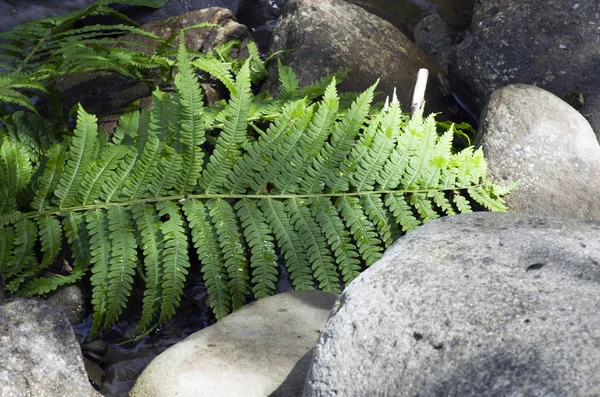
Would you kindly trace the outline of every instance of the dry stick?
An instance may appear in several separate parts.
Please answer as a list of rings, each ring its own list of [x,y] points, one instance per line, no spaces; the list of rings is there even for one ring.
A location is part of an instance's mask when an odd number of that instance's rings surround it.
[[[411,105],[411,115],[412,115],[421,108],[422,104],[423,105],[426,87],[429,73],[427,69],[419,69],[415,86],[412,100]]]

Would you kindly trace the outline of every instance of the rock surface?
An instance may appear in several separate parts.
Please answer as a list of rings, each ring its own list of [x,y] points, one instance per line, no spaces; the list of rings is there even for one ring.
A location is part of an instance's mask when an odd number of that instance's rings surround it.
[[[377,79],[381,79],[377,89],[388,95],[392,94],[394,87],[398,89],[398,96],[405,109],[409,109],[410,99],[419,67],[429,69],[431,80],[439,73],[443,73],[440,67],[432,61],[412,42],[391,24],[357,6],[338,0],[289,0],[274,30],[270,51],[293,50],[282,54],[281,59],[284,64],[292,67],[299,79],[301,88],[329,73],[336,72],[349,68],[351,71],[338,90],[356,92],[363,91],[373,84]],[[426,112],[436,111],[442,112],[447,110],[441,99],[441,93],[435,83],[429,83],[426,95],[427,104]],[[270,81],[272,86],[277,84],[277,72],[272,70]]]
[[[416,27],[414,32],[415,38],[415,43],[429,56],[436,62],[447,72],[447,66],[449,58],[456,45],[455,44],[452,35],[448,26],[441,18],[438,14],[432,14],[422,19]]]
[[[386,252],[383,258],[354,280],[339,298],[315,349],[314,359],[303,396],[462,396],[600,396],[600,385],[597,381],[600,370],[600,265],[599,223],[518,214],[489,212],[447,217],[434,221],[403,237]]]
[[[497,183],[506,184],[520,180],[520,184],[515,191],[505,198],[510,211],[526,212],[586,220],[600,220],[600,146],[589,123],[576,110],[554,95],[538,87],[525,85],[510,85],[494,92],[482,115],[480,128],[475,143],[482,146],[488,165],[488,177]]]
[[[82,292],[79,286],[75,285],[68,285],[60,288],[48,297],[48,301],[56,305],[61,308],[67,317],[71,325],[75,325],[84,320],[86,313],[86,303]]]
[[[473,10],[473,14],[470,28],[472,32],[476,30],[479,26],[481,22],[496,15],[501,11],[513,5],[523,1],[524,0],[476,0],[474,6]]]
[[[62,396],[67,397],[100,396],[91,386],[84,368],[80,349],[68,320],[58,308],[49,303],[35,300],[17,299],[0,307],[0,396],[5,397],[21,397],[25,396],[48,397]]]
[[[574,92],[582,93],[585,103],[581,111],[589,120],[596,134],[600,134],[600,74],[597,69],[600,62],[600,1],[570,2],[566,6],[563,0],[531,0],[507,8],[485,21],[471,36],[458,46],[454,57],[449,66],[449,79],[454,91],[476,113],[480,112],[493,92],[504,85],[516,83],[534,84],[551,92],[561,98]]]
[[[258,397],[270,396],[293,397],[301,394],[303,381],[307,371],[311,352],[337,296],[323,291],[294,291],[267,298],[245,306],[216,324],[196,333],[159,355],[140,376],[130,395],[134,397],[168,396],[191,397],[213,396],[226,397],[231,396]]]

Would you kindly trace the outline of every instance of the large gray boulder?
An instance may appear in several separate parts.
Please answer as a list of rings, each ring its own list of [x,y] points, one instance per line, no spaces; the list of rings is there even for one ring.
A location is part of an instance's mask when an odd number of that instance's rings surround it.
[[[69,322],[60,309],[47,302],[35,300],[17,299],[0,307],[0,397],[21,397],[25,396],[48,397],[71,397],[100,396],[91,386],[84,368],[80,348]]]
[[[475,144],[482,147],[488,163],[488,177],[499,184],[521,181],[516,190],[505,198],[510,211],[528,212],[551,216],[569,217],[585,220],[600,220],[600,147],[592,129],[583,116],[556,96],[538,87],[520,84],[507,86],[494,92],[481,117],[481,123]]]
[[[471,31],[475,31],[479,26],[481,22],[496,15],[501,11],[515,4],[522,2],[524,0],[476,0],[474,4],[472,19],[471,24]]]
[[[289,0],[274,30],[270,51],[291,50],[280,55],[283,63],[291,67],[297,75],[302,88],[328,73],[351,69],[350,73],[339,88],[342,91],[360,92],[366,89],[380,78],[377,90],[391,96],[397,87],[398,97],[405,111],[409,109],[411,95],[419,68],[428,68],[431,78],[426,95],[427,104],[426,112],[447,112],[447,108],[443,103],[441,93],[436,84],[438,73],[443,73],[440,67],[432,61],[412,42],[393,25],[360,7],[348,3],[342,0]],[[271,87],[277,84],[277,73],[273,68],[270,79]]]
[[[400,239],[385,253],[384,257],[352,282],[339,298],[315,349],[314,360],[303,396],[375,397],[380,396],[452,396],[456,397],[503,396],[579,396],[600,396],[600,265],[599,223],[508,213],[475,213],[442,218],[425,225]]]
[[[294,291],[263,299],[245,306],[217,323],[194,334],[165,351],[152,361],[139,378],[130,394],[131,397],[152,397],[167,396],[190,397],[214,396],[225,397],[261,397],[268,396],[292,397],[301,395],[303,382],[307,372],[312,350],[321,330],[324,326],[337,295],[321,291]]]
[[[592,1],[566,2],[562,0],[531,0],[505,8],[479,25],[474,34],[459,45],[449,66],[449,80],[454,91],[475,113],[480,112],[492,93],[497,89],[508,84],[520,83],[536,85],[562,98],[573,93],[582,93],[584,101],[581,111],[588,119],[596,134],[600,134],[600,75],[598,67],[600,60],[600,2]]]

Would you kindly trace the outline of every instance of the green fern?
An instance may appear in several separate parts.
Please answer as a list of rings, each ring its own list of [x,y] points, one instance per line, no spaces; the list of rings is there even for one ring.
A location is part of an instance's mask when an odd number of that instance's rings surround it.
[[[135,335],[140,338],[166,321],[176,312],[191,265],[198,261],[213,311],[219,320],[251,298],[262,298],[276,293],[280,261],[284,262],[295,289],[321,289],[337,293],[364,269],[378,260],[398,236],[440,216],[472,211],[475,205],[498,211],[504,210],[503,196],[512,190],[487,181],[482,151],[469,148],[459,152],[451,150],[452,129],[439,136],[433,117],[418,113],[409,120],[401,111],[396,97],[382,111],[370,106],[375,86],[357,96],[351,107],[340,109],[335,75],[315,84],[310,92],[320,92],[321,100],[313,101],[298,87],[292,72],[280,64],[283,87],[280,98],[252,96],[251,85],[253,61],[246,61],[234,67],[200,58],[193,60],[182,45],[178,48],[175,93],[154,92],[152,110],[129,113],[122,116],[112,143],[97,131],[95,118],[80,107],[73,136],[45,143],[37,154],[32,143],[17,139],[4,128],[0,136],[0,222],[0,271],[12,293],[43,294],[91,273],[94,334],[112,327],[128,304],[137,272],[141,274],[145,285],[142,313]],[[231,97],[216,109],[205,107],[194,67],[213,73],[231,89]],[[47,274],[63,257],[73,266],[70,274]],[[205,137],[216,137],[209,145]]]

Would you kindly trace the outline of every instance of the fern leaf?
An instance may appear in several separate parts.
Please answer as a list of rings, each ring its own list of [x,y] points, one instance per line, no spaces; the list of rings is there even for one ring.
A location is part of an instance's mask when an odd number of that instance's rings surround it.
[[[281,141],[279,145],[274,146],[270,160],[267,167],[255,177],[251,185],[257,194],[269,184],[274,184],[273,193],[280,193],[283,186],[287,185],[287,181],[284,175],[285,166],[290,163],[297,154],[299,150],[298,143],[307,127],[308,124],[313,117],[314,107],[311,106],[305,109],[300,109],[300,114],[298,118],[291,120],[291,125],[286,134],[285,139]]]
[[[339,172],[338,168],[345,156],[351,148],[357,135],[364,122],[373,98],[373,93],[377,83],[363,93],[359,97],[353,104],[348,112],[336,126],[331,136],[330,142],[327,142],[323,148],[320,155],[316,158],[314,163],[310,172],[311,178],[306,180],[302,186],[303,190],[311,193],[323,191],[325,184],[331,188],[336,186],[342,177]]]
[[[439,214],[434,210],[430,201],[425,193],[412,193],[410,196],[410,203],[417,211],[424,224],[427,223],[435,219],[439,218]]]
[[[112,249],[108,273],[107,300],[107,309],[103,328],[106,329],[115,323],[118,319],[122,311],[127,306],[127,301],[130,296],[136,267],[137,257],[136,250],[137,246],[133,232],[133,226],[128,211],[121,206],[110,206],[107,211],[109,235]]]
[[[127,180],[135,165],[136,159],[136,151],[130,147],[129,149],[120,161],[118,166],[113,173],[110,174],[109,177],[105,179],[100,192],[100,199],[105,202],[109,202],[113,201],[113,197],[120,191],[122,190],[123,186]]]
[[[160,158],[153,176],[150,180],[148,188],[151,197],[161,197],[168,196],[169,191],[175,186],[177,177],[182,167],[182,159],[172,147],[164,147],[165,155],[164,157]]]
[[[249,57],[251,77],[251,82],[254,84],[258,83],[270,75],[269,74],[265,66],[265,62],[262,61],[257,45],[252,41],[247,41],[247,47],[250,57]]]
[[[174,314],[176,309],[180,302],[185,280],[188,273],[189,262],[187,236],[184,229],[184,220],[178,207],[175,203],[167,201],[161,201],[156,204],[156,207],[159,212],[159,216],[168,218],[169,219],[161,224],[161,231],[165,239],[165,243],[163,253],[163,280],[162,285],[163,295],[163,299],[160,316],[158,323],[161,324],[168,320]]]
[[[93,320],[91,334],[94,335],[105,328],[105,324],[106,314],[108,310],[108,289],[110,280],[109,273],[110,254],[112,250],[111,243],[109,236],[108,221],[106,213],[99,209],[95,209],[87,212],[85,216],[90,239],[89,251],[91,256],[90,261],[92,265],[92,270],[91,283],[93,287],[92,296],[92,304],[94,308]]]
[[[280,177],[279,192],[284,193],[297,191],[299,185],[302,181],[301,176],[312,162],[319,154],[331,132],[336,118],[339,106],[337,94],[335,88],[336,80],[334,79],[326,89],[324,97],[317,110],[314,116],[308,125],[305,132],[301,136],[299,144],[300,148],[291,160],[285,164]]]
[[[397,141],[397,145],[390,155],[376,179],[382,190],[395,189],[400,185],[401,180],[405,174],[410,159],[412,159],[422,142],[422,135],[420,131],[423,125],[422,118],[422,109],[415,113],[409,121],[406,127],[400,135]]]
[[[297,233],[292,225],[282,202],[271,198],[264,198],[259,200],[258,205],[275,236],[277,244],[284,257],[286,267],[290,275],[293,285],[296,290],[314,290],[313,283],[312,273],[305,250]]]
[[[278,95],[278,99],[282,101],[287,101],[299,98],[298,92],[299,86],[298,80],[296,75],[293,71],[291,67],[283,65],[280,59],[278,59],[278,70],[279,80],[281,84],[280,90]]]
[[[10,257],[10,253],[12,252],[14,241],[14,231],[13,227],[9,226],[0,227],[0,277],[6,273],[6,265]]]
[[[248,122],[247,118],[252,98],[250,91],[249,63],[245,62],[236,79],[236,89],[239,95],[232,95],[227,108],[228,116],[211,157],[202,174],[202,188],[208,193],[215,193],[223,184],[227,174],[233,167],[236,160],[240,154],[240,147],[246,141]]]
[[[183,203],[183,210],[188,221],[192,236],[193,242],[202,265],[201,271],[210,299],[210,305],[217,319],[221,319],[231,312],[231,297],[229,293],[227,269],[223,265],[223,260],[219,246],[217,244],[218,239],[216,230],[212,223],[205,205],[201,201],[193,200]]]
[[[157,212],[154,206],[136,204],[131,207],[133,218],[137,227],[139,238],[139,245],[143,250],[145,274],[145,287],[142,311],[142,316],[135,329],[134,335],[138,335],[148,330],[159,313],[162,301],[162,285],[163,269],[161,260],[162,254],[162,243],[163,237],[160,231],[160,220]]]
[[[222,251],[229,278],[228,286],[230,294],[232,298],[232,307],[235,311],[244,304],[249,291],[248,282],[248,268],[242,235],[236,222],[236,218],[233,209],[228,202],[222,199],[212,199],[207,201],[206,206],[208,207],[210,216],[217,232],[218,238]]]
[[[10,139],[6,139],[0,142],[0,198],[4,198],[8,202],[13,202],[12,198],[16,197],[26,186],[29,182],[31,178],[32,168],[31,160],[33,155],[30,149],[20,142],[13,141]],[[4,209],[0,208],[0,213],[6,213],[15,208],[5,207]]]
[[[244,235],[251,252],[251,258],[250,262],[253,269],[252,274],[253,292],[254,296],[258,299],[270,296],[275,293],[275,284],[277,281],[277,256],[275,252],[272,235],[264,217],[254,201],[246,199],[241,199],[234,207],[240,220]]]
[[[488,209],[494,211],[501,212],[506,211],[504,204],[504,200],[500,198],[494,198],[487,189],[481,186],[473,186],[468,189],[469,195],[478,203]]]
[[[264,191],[264,185],[269,179],[269,171],[272,171],[266,160],[272,157],[274,149],[290,139],[290,132],[295,119],[305,113],[306,101],[300,100],[289,104],[284,107],[280,115],[274,120],[265,133],[260,136],[248,149],[248,153],[237,162],[229,173],[224,183],[225,188],[232,193],[237,194],[244,193],[250,185],[255,192],[260,192]]]
[[[402,226],[402,231],[406,233],[415,229],[422,224],[414,215],[412,209],[408,203],[407,203],[403,193],[390,193],[385,195],[385,203],[392,213],[398,224]]]
[[[469,213],[473,212],[470,204],[467,198],[466,198],[457,192],[453,195],[453,201],[456,205],[457,208],[460,213]]]
[[[39,235],[41,243],[41,250],[43,254],[41,263],[41,267],[44,268],[48,266],[54,262],[58,256],[61,248],[62,240],[62,228],[60,223],[54,216],[46,215],[38,218],[38,223]]]
[[[144,196],[146,192],[160,155],[161,149],[161,145],[155,130],[151,127],[148,131],[146,140],[143,149],[132,170],[127,180],[124,185],[123,192],[124,196],[131,200],[139,199]]]
[[[198,57],[192,62],[194,66],[209,73],[209,74],[217,79],[222,82],[231,94],[237,94],[235,84],[231,74],[231,65],[228,63],[222,62],[215,58],[209,57]]]
[[[310,100],[313,100],[323,95],[329,85],[333,82],[337,85],[341,84],[348,74],[351,69],[347,69],[342,71],[334,73],[329,74],[320,78],[311,84],[301,89],[298,94],[299,97],[306,97]]]
[[[384,204],[379,195],[373,194],[368,194],[366,195],[361,195],[359,199],[365,213],[370,221],[376,226],[379,236],[383,240],[385,248],[389,248],[395,239],[399,234],[395,221],[388,214]]]
[[[378,175],[394,149],[396,141],[399,135],[399,128],[401,124],[401,113],[399,104],[395,96],[388,109],[383,111],[376,117],[371,122],[365,133],[351,152],[349,158],[345,164],[344,174],[345,173],[350,175],[350,182],[357,191],[373,190]]]
[[[35,224],[27,219],[23,219],[15,224],[14,243],[12,253],[4,269],[4,276],[7,281],[19,273],[22,273],[36,266],[37,262],[34,252],[34,246],[37,236],[37,230]],[[12,292],[15,292],[24,278],[18,278],[7,284],[7,289]]]
[[[290,218],[290,222],[298,232],[301,241],[308,255],[309,261],[312,266],[314,276],[319,283],[319,288],[328,292],[339,293],[340,291],[337,272],[326,244],[326,239],[317,223],[314,221],[306,204],[299,199],[295,198],[285,200],[285,209]]]
[[[39,180],[37,192],[33,200],[33,208],[39,211],[45,210],[48,206],[53,193],[55,190],[61,173],[63,168],[66,151],[64,145],[56,144],[49,149],[47,153],[48,159],[45,164],[43,173]]]
[[[180,71],[175,78],[175,85],[178,89],[179,94],[180,112],[180,126],[179,135],[183,151],[182,164],[182,169],[178,176],[176,184],[176,189],[180,194],[191,193],[197,185],[200,173],[203,163],[203,152],[199,146],[205,141],[204,133],[202,96],[199,83],[194,71],[191,70],[187,52],[184,46],[182,38],[178,54],[178,60],[177,65]]]
[[[122,143],[133,143],[133,139],[137,136],[139,124],[140,112],[136,110],[137,111],[126,112],[120,117],[114,134],[112,140],[115,145]]]
[[[91,158],[92,147],[97,135],[96,117],[87,113],[80,107],[78,111],[77,124],[66,159],[66,163],[64,171],[59,180],[55,193],[57,200],[57,204],[59,208],[66,208],[76,203],[75,196],[79,189]]]
[[[382,257],[382,245],[380,240],[372,225],[362,210],[359,199],[355,197],[342,196],[336,200],[335,205],[345,221],[347,226],[354,237],[361,256],[368,266],[374,263]]]
[[[117,167],[122,158],[127,154],[128,150],[127,146],[115,145],[110,145],[104,152],[101,158],[90,166],[81,184],[77,197],[79,202],[85,205],[94,202],[100,196],[102,187],[113,172]]]
[[[309,200],[309,204],[312,210],[312,214],[325,234],[328,243],[331,247],[336,259],[337,264],[345,284],[350,282],[360,274],[360,263],[356,246],[352,244],[342,221],[337,211],[331,204],[330,200],[322,197],[315,197]]]
[[[433,169],[430,163],[432,159],[437,138],[438,138],[435,121],[431,114],[422,124],[418,126],[420,139],[419,145],[417,149],[411,157],[407,164],[404,177],[402,179],[402,186],[406,189],[416,189],[427,185],[428,174],[428,170]],[[437,187],[437,180],[432,184]],[[409,122],[409,130],[411,125]]]

